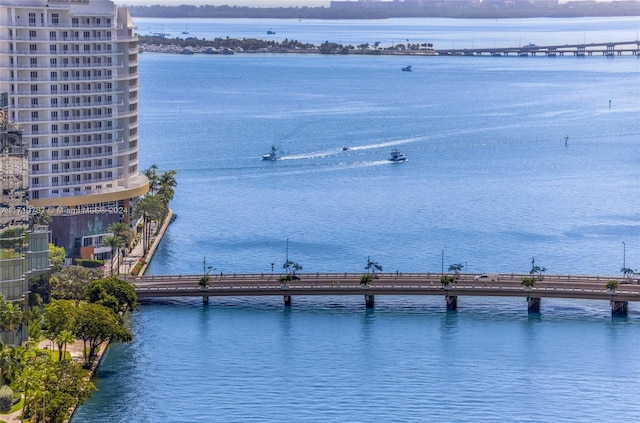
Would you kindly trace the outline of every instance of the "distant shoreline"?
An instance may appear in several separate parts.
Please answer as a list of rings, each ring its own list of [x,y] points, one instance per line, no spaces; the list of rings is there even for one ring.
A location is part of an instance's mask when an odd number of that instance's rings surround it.
[[[332,1],[330,7],[264,7],[193,5],[167,6],[154,5],[148,6],[126,6],[134,18],[230,18],[321,19],[330,20],[353,19],[424,18],[492,19],[530,18],[626,17],[640,16],[640,0],[635,0],[605,2],[570,2],[559,4],[531,4],[527,2],[495,1],[478,4],[467,4],[455,2],[436,2],[425,4],[414,2],[371,1],[367,2],[345,1]]]
[[[433,43],[401,43],[386,47],[380,47],[379,43],[363,43],[356,46],[327,42],[317,45],[290,40],[281,42],[256,39],[246,39],[216,38],[211,40],[192,38],[175,38],[171,39],[160,36],[139,36],[139,52],[146,52],[190,55],[194,54],[225,55],[232,55],[237,53],[310,54],[341,55],[430,56],[480,56],[484,55],[497,56],[567,56],[571,57],[592,56],[640,56],[640,43],[627,41],[599,43],[547,46],[537,46],[533,44],[518,47],[502,48],[446,49],[435,49]]]

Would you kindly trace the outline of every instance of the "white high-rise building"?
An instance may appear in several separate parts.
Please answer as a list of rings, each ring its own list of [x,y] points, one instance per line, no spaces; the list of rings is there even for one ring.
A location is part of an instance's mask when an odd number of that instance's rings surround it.
[[[138,47],[134,24],[127,10],[108,0],[0,0],[0,91],[8,92],[9,120],[22,125],[24,142],[28,150],[29,174],[29,203],[32,208],[46,207],[54,222],[50,225],[53,243],[65,247],[69,255],[98,256],[110,249],[99,244],[111,223],[120,221],[129,223],[133,202],[148,191],[148,179],[139,173],[138,142]]]

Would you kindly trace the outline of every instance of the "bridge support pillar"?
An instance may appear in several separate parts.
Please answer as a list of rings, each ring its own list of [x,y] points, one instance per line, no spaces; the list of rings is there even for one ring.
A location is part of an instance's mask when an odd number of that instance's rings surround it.
[[[451,295],[447,295],[445,296],[446,302],[446,310],[449,311],[453,311],[457,310],[457,296]]]
[[[290,307],[292,302],[291,297],[290,295],[284,295],[284,303],[285,307]]]
[[[366,294],[365,297],[365,305],[367,309],[372,309],[374,308],[375,298],[373,294]]]
[[[540,297],[527,297],[528,313],[540,313],[541,299]]]
[[[626,301],[620,301],[612,300],[610,301],[611,307],[612,317],[626,317],[628,313],[628,302]]]
[[[208,294],[204,294],[206,295],[203,295],[203,304],[205,304],[205,305],[209,303],[209,298]]]

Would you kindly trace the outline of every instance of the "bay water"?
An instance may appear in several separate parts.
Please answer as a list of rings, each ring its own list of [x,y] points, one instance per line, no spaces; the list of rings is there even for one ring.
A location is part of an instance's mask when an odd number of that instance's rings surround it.
[[[140,54],[140,155],[143,169],[155,162],[161,171],[176,169],[178,185],[172,208],[178,217],[169,229],[149,268],[149,274],[202,273],[204,259],[215,273],[280,272],[286,257],[303,266],[302,273],[363,271],[369,257],[387,272],[439,272],[458,262],[469,272],[527,273],[533,259],[549,273],[618,275],[622,266],[637,268],[640,254],[640,128],[640,61],[635,57],[427,57],[243,54],[229,56]],[[458,312],[446,312],[443,298],[376,298],[375,310],[365,310],[363,298],[294,298],[291,309],[283,307],[282,298],[214,299],[205,307],[200,300],[159,300],[144,304],[131,317],[134,342],[110,347],[98,372],[98,393],[77,411],[71,422],[388,421],[419,422],[586,422],[639,419],[639,308],[631,303],[629,318],[611,319],[609,303],[543,299],[541,315],[528,315],[523,299],[460,298]],[[580,20],[524,20],[527,42],[572,43],[590,27],[614,40],[633,39],[638,24],[629,19],[589,18],[589,24],[564,36]],[[364,21],[358,35],[344,36],[343,43],[374,42],[415,30],[418,20]],[[473,34],[473,43],[500,42],[504,23],[428,19],[424,27],[457,26],[462,34]],[[276,20],[248,20],[236,23],[257,33],[278,26]],[[197,29],[202,21],[164,21],[147,25]],[[308,26],[289,37],[305,41],[322,37]],[[410,158],[405,164],[390,164],[386,159],[395,147]],[[282,159],[271,163],[259,160],[275,144]],[[212,35],[218,21],[197,30]]]

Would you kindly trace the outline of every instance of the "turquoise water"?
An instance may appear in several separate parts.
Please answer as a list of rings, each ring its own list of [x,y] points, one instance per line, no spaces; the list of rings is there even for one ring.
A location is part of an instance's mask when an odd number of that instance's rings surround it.
[[[218,272],[262,272],[279,271],[287,253],[308,272],[363,271],[368,255],[387,271],[436,271],[453,263],[465,263],[469,272],[529,272],[532,257],[550,273],[617,275],[623,263],[636,269],[640,253],[640,178],[639,161],[640,61],[634,57],[545,58],[375,57],[288,55],[183,56],[146,53],[140,56],[142,158],[144,167],[156,162],[161,170],[177,169],[178,188],[172,207],[178,215],[151,264],[150,274],[201,272],[203,256]],[[528,316],[524,299],[459,298],[457,312],[445,312],[443,298],[376,298],[376,309],[365,310],[362,298],[295,298],[291,309],[284,309],[281,299],[212,299],[208,307],[195,300],[146,303],[130,318],[136,341],[110,348],[99,371],[99,392],[74,415],[73,422],[384,421],[413,422],[563,422],[638,421],[639,407],[638,308],[632,303],[628,319],[611,319],[609,303],[543,299],[541,314]],[[540,21],[531,30],[547,34],[574,20]],[[393,147],[410,157],[405,164],[391,165],[385,161]],[[277,162],[259,161],[274,143],[284,156]],[[498,37],[500,29],[485,28],[476,39]],[[618,40],[617,24],[608,29]],[[410,63],[414,72],[399,71]]]

